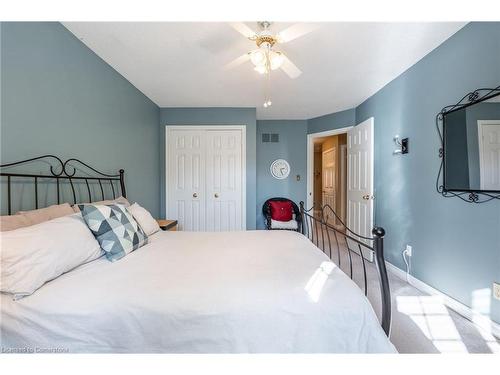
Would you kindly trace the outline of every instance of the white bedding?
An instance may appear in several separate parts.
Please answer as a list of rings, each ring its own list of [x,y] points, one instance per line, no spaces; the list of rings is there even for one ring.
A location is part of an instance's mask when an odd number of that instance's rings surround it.
[[[276,352],[396,352],[385,335],[368,301],[358,287],[319,250],[301,234],[287,231],[258,231],[218,233],[169,232],[158,233],[150,237],[150,243],[114,263],[102,258],[82,266],[46,284],[31,296],[15,301],[6,295],[1,295],[1,348],[50,348],[80,352],[251,353]]]

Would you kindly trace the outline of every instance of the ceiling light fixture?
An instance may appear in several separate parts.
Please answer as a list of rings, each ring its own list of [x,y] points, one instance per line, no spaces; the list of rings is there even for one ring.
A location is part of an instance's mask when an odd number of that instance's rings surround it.
[[[273,104],[270,98],[270,88],[271,90],[270,77],[271,71],[280,68],[284,61],[284,57],[281,52],[273,50],[273,46],[278,40],[269,32],[270,22],[262,22],[261,27],[263,28],[262,32],[258,35],[255,41],[258,48],[250,52],[249,53],[250,60],[254,66],[254,70],[261,74],[266,74],[265,94],[265,100],[263,104],[264,109],[269,107]]]
[[[261,31],[255,32],[244,23],[238,22],[230,24],[237,31],[256,44],[257,48],[237,58],[225,66],[228,68],[233,68],[245,62],[250,60],[254,66],[254,70],[263,75],[267,75],[264,90],[265,99],[263,105],[265,109],[272,105],[270,98],[270,72],[281,68],[285,74],[294,79],[300,76],[301,72],[290,59],[286,56],[282,50],[273,49],[278,45],[283,44],[307,34],[319,27],[313,24],[295,24],[278,33],[273,33],[270,29],[271,23],[267,21],[257,23]]]
[[[254,66],[254,70],[262,74],[268,73],[272,70],[279,69],[282,65],[284,61],[283,53],[273,50],[270,44],[266,42],[259,47],[259,49],[250,52],[250,59]]]

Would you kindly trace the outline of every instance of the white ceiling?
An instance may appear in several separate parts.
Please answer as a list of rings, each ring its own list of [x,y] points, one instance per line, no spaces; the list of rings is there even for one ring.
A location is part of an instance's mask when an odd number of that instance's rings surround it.
[[[306,119],[355,107],[414,64],[461,28],[466,23],[321,23],[319,28],[311,33],[278,47],[303,71],[302,75],[292,80],[280,70],[273,72],[271,79],[271,98],[274,104],[267,109],[262,107],[264,99],[264,78],[253,70],[250,61],[231,70],[224,69],[224,65],[255,47],[255,43],[246,39],[226,23],[132,22],[65,22],[64,26],[160,107],[257,107],[257,119]],[[272,25],[273,32],[282,30],[292,23],[276,23]],[[256,30],[257,24],[250,21],[247,25]]]

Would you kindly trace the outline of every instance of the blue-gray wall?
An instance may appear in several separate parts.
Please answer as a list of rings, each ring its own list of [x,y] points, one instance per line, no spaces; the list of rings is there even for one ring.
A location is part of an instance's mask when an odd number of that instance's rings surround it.
[[[139,202],[155,215],[159,215],[159,152],[160,144],[158,136],[159,108],[59,23],[3,23],[1,27],[1,162],[10,162],[44,154],[54,154],[64,158],[76,157],[104,171],[111,172],[124,167],[128,195],[131,200]]]
[[[256,221],[256,129],[256,108],[162,108],[160,112],[160,159],[161,171],[160,169],[161,183],[161,212],[162,218],[165,214],[165,125],[246,125],[246,164],[247,172],[246,201],[247,229],[255,229]]]
[[[301,200],[305,202],[306,196],[307,181],[306,170],[306,164],[307,120],[269,120],[267,121],[257,121],[257,229],[264,229],[264,221],[261,208],[263,204],[268,198],[275,197],[285,197],[291,199],[298,205]],[[291,169],[288,179],[278,180],[273,178],[270,172],[270,166],[272,162],[279,158],[285,159],[289,162]],[[262,133],[279,133],[279,143],[262,142]],[[300,182],[295,178],[298,174],[300,177]]]
[[[342,111],[329,114],[307,120],[308,134],[346,127],[356,125],[356,114],[355,109],[350,109]]]
[[[358,123],[370,117],[375,117],[375,155],[376,223],[385,227],[387,231],[386,252],[387,260],[404,270],[401,254],[407,242],[413,246],[412,275],[471,307],[474,303],[475,292],[487,288],[491,290],[493,281],[500,281],[500,200],[478,205],[464,202],[456,198],[442,198],[435,190],[435,180],[440,161],[438,157],[439,140],[435,128],[435,115],[446,105],[456,103],[466,93],[479,87],[494,87],[500,85],[500,23],[470,23],[404,73],[356,108],[356,119]],[[403,156],[393,156],[394,143],[392,139],[395,134],[410,138],[410,153]],[[491,316],[495,321],[500,322],[500,302],[491,297],[489,301]]]

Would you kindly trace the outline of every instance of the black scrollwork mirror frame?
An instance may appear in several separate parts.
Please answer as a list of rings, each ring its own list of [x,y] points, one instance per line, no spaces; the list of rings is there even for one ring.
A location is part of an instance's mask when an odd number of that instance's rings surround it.
[[[474,190],[449,190],[445,189],[443,180],[444,152],[443,119],[446,114],[472,105],[486,100],[500,94],[500,85],[495,88],[480,88],[468,93],[456,104],[445,106],[436,116],[436,127],[440,140],[439,157],[441,160],[437,178],[436,181],[436,190],[444,197],[457,197],[468,203],[484,203],[495,199],[500,200],[500,192],[490,192]]]

